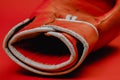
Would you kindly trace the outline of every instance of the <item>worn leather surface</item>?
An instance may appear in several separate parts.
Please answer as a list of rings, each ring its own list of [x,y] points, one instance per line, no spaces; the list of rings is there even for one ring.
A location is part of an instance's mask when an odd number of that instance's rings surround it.
[[[34,10],[41,4],[39,2],[42,0],[36,1],[29,0],[29,4],[28,1],[17,1],[13,0],[11,1],[1,1],[0,6],[1,4],[0,11],[1,9],[0,18],[1,16],[0,24],[1,28],[0,37],[0,51],[2,55],[0,57],[0,62],[1,60],[0,67],[0,78],[4,80],[6,79],[8,80],[12,79],[16,79],[16,78],[20,80],[27,79],[61,79],[69,79],[67,78],[74,79],[96,79],[111,78],[109,79],[115,78],[119,78],[119,74],[120,72],[119,67],[120,67],[119,63],[120,59],[120,45],[119,43],[120,37],[119,37],[113,41],[106,47],[96,52],[91,54],[85,61],[82,66],[72,73],[64,76],[55,77],[51,77],[39,76],[29,72],[20,67],[11,61],[8,56],[7,56],[3,50],[2,45],[3,38],[4,38],[6,34],[12,27],[13,26],[27,17],[29,17]]]

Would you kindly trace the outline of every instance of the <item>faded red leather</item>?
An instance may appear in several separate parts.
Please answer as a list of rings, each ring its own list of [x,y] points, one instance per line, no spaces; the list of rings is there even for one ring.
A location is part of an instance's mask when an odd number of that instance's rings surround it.
[[[29,30],[40,27],[43,25],[54,25],[62,27],[62,28],[70,30],[82,36],[86,41],[89,45],[89,49],[87,50],[85,54],[87,55],[91,52],[100,48],[105,45],[113,39],[119,34],[120,30],[119,23],[120,25],[120,15],[119,17],[120,12],[120,8],[119,3],[120,5],[120,0],[116,0],[116,4],[112,5],[105,5],[105,8],[108,10],[99,10],[96,5],[96,8],[87,2],[90,2],[95,3],[89,0],[88,1],[82,0],[81,1],[80,3],[79,0],[70,1],[67,0],[59,2],[59,0],[54,1],[48,0],[49,1],[43,4],[45,5],[40,5],[43,7],[37,11],[31,16],[34,17],[34,20],[16,33],[15,35],[19,34],[19,33],[24,31]],[[71,68],[77,64],[78,59],[82,58],[77,56],[79,56],[79,52],[77,47],[76,47],[78,40],[75,36],[74,38],[73,35],[71,35],[65,32],[60,31],[59,33],[60,33],[66,37],[72,44],[76,54],[76,59],[71,62],[71,64],[65,66],[55,70],[50,70],[50,71],[39,69],[38,70],[45,72],[45,71],[52,74],[53,72],[58,73],[67,70]],[[78,17],[77,20],[82,20],[88,22],[92,24],[97,28],[99,35],[97,35],[96,31],[89,25],[81,23],[76,23],[72,22],[62,21],[56,20],[56,18],[60,18],[64,19],[65,18],[67,14],[69,14],[74,15]],[[54,60],[58,58],[56,58],[49,62],[49,59],[53,59],[48,57],[48,60],[44,60],[44,58],[40,60],[38,58],[34,61],[41,62],[45,63],[44,62],[48,64],[55,64],[54,62]],[[22,51],[19,46],[15,48],[29,58],[32,59],[33,56],[35,56],[37,55],[29,56],[31,57],[27,56],[32,52],[24,52],[24,48]],[[59,62],[59,60],[56,64],[58,64],[65,61],[69,59],[69,58],[68,54],[67,57],[66,57]],[[105,4],[107,0],[106,1],[98,0],[102,3],[101,4]],[[86,6],[81,3],[85,3],[88,4],[89,7]],[[111,3],[115,3],[113,2],[115,1],[111,0]],[[42,74],[45,75],[51,75],[49,74]],[[73,70],[65,72],[70,72]],[[45,57],[45,54],[44,56],[41,57]],[[80,6],[80,7],[78,6],[79,4]],[[79,66],[81,64],[80,62]],[[58,75],[56,74],[55,74],[53,75]],[[100,5],[97,3],[95,4],[97,4]],[[55,5],[58,4],[57,6]],[[83,58],[84,59],[86,56]],[[33,60],[35,59],[34,57]],[[64,72],[63,74],[65,74]],[[85,9],[87,10],[84,10]],[[91,10],[92,9],[94,10]]]

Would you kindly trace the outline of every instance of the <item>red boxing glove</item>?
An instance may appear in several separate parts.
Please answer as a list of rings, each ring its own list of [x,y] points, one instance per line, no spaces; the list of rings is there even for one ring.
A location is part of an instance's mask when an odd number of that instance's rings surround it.
[[[120,29],[120,0],[91,0],[62,0],[64,1],[58,0],[45,0],[41,6],[39,8],[31,17],[20,23],[11,29],[7,35],[4,41],[4,49],[11,59],[21,66],[28,70],[38,74],[45,75],[61,75],[69,73],[77,68],[84,60],[89,53],[98,49],[104,46],[118,35],[119,35]]]

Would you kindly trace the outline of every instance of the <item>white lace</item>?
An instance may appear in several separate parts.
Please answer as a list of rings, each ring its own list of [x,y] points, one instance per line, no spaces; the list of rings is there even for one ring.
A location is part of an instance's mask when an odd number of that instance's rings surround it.
[[[56,20],[64,21],[73,22],[86,24],[93,28],[96,32],[99,37],[99,33],[96,27],[92,24],[88,22],[84,21],[77,20],[77,16],[73,16],[69,14],[65,16],[67,17],[64,19],[60,18],[56,18]]]

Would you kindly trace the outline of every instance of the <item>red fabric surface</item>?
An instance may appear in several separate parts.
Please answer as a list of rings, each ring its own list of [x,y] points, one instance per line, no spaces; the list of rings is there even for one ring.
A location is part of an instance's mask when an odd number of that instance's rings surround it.
[[[40,80],[46,80],[52,79],[50,80],[62,79],[66,80],[67,79],[71,79],[76,80],[74,79],[83,80],[97,80],[95,79],[104,80],[102,79],[113,80],[120,79],[120,75],[119,77],[120,71],[120,41],[120,36],[119,36],[105,47],[89,55],[83,63],[78,69],[71,73],[63,76],[51,77],[44,76],[38,75],[37,75],[26,70],[25,70],[16,64],[7,56],[2,47],[2,43],[5,36],[10,29],[19,22],[30,16],[36,9],[41,3],[40,2],[46,0],[36,0],[38,1],[32,0],[11,0],[9,1],[5,0],[1,0],[0,3],[0,31],[1,29],[0,34],[0,79],[3,80]]]

